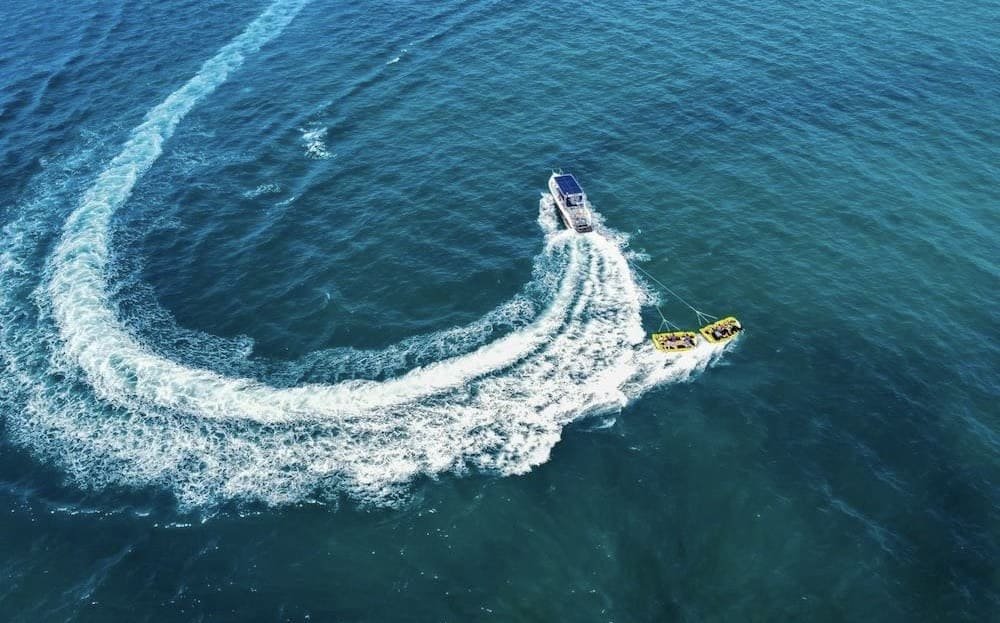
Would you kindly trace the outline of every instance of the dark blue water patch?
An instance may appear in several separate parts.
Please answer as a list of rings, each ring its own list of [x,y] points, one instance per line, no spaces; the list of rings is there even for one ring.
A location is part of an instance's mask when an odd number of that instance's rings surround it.
[[[4,436],[0,446],[0,466],[5,477],[0,482],[0,496],[13,521],[36,523],[43,522],[48,518],[60,517],[71,525],[74,517],[86,517],[101,521],[114,518],[125,522],[145,520],[165,522],[178,521],[203,521],[211,514],[203,512],[181,512],[172,496],[159,487],[108,487],[98,490],[69,478],[56,460],[41,460],[39,454],[33,454],[7,440],[11,432],[5,422],[0,432]],[[95,411],[95,418],[107,415]]]
[[[154,223],[147,235],[149,262],[142,280],[161,285],[158,295],[182,324],[214,334],[234,336],[252,326],[251,318],[271,315],[292,333],[274,336],[271,343],[251,333],[264,353],[280,356],[285,347],[293,354],[331,346],[381,347],[407,336],[468,323],[520,291],[541,237],[534,222],[538,202],[528,193],[520,198],[505,193],[509,183],[498,189],[489,179],[478,179],[467,172],[458,180],[438,173],[437,182],[404,188],[374,171],[353,169],[353,177],[340,177],[300,191],[289,206],[266,205],[275,199],[270,194],[252,200],[238,195],[240,188],[231,184],[222,188],[192,176],[180,197],[154,208],[156,216],[124,224],[128,228]],[[350,337],[331,335],[330,329],[338,325],[355,334]],[[457,300],[446,295],[458,287],[469,294]],[[208,307],[225,312],[206,317],[200,311]],[[468,253],[468,240],[477,240],[476,254]],[[449,313],[440,307],[448,301],[459,306]],[[161,265],[158,258],[174,256],[175,260]],[[203,325],[213,318],[227,323]],[[168,200],[154,195],[150,204]],[[176,212],[176,217],[164,215],[164,208]],[[307,323],[296,330],[295,318]],[[260,257],[279,258],[261,262]]]
[[[233,8],[215,12],[203,5],[165,6],[158,4],[119,6],[112,3],[91,3],[87,6],[75,6],[70,14],[57,7],[20,7],[16,3],[10,7],[22,28],[12,30],[8,48],[12,52],[10,76],[18,76],[4,90],[12,99],[3,104],[0,118],[3,140],[19,139],[8,146],[46,139],[61,145],[72,138],[76,129],[103,118],[101,113],[112,108],[121,119],[130,114],[138,121],[145,110],[195,71],[202,60],[233,35]],[[119,70],[126,65],[144,73],[146,80],[136,80]],[[175,20],[179,14],[198,12],[195,26]],[[246,6],[244,19],[256,14],[258,6]],[[124,102],[120,95],[123,89],[131,95]],[[20,51],[24,42],[31,42],[30,48]],[[38,31],[37,37],[32,36],[32,28]]]
[[[415,335],[468,324],[524,290],[534,251],[523,237],[510,246],[511,233],[483,231],[477,221],[484,206],[501,205],[502,197],[478,197],[458,203],[439,189],[414,189],[417,203],[422,197],[443,196],[439,204],[421,212],[403,201],[393,201],[388,209],[368,206],[327,204],[330,194],[317,191],[314,205],[306,192],[291,207],[259,212],[252,208],[265,202],[224,196],[236,205],[223,230],[211,224],[221,217],[210,192],[204,201],[208,207],[201,215],[183,206],[198,202],[201,192],[195,184],[178,203],[178,215],[131,219],[124,227],[143,232],[148,245],[166,245],[180,262],[157,263],[168,254],[157,247],[145,257],[121,255],[124,266],[144,266],[145,273],[135,277],[159,290],[149,293],[184,327],[232,339],[246,334],[254,339],[255,355],[288,359],[316,350],[334,347],[379,348]],[[514,203],[503,210],[533,215],[538,206],[532,202],[519,210]],[[481,240],[476,254],[468,254],[465,244],[471,239]],[[260,322],[269,323],[269,337],[252,327]],[[134,316],[136,302],[121,311],[128,317]],[[460,300],[450,296],[456,289],[468,292]],[[206,316],[201,312],[208,307],[224,312]],[[442,216],[450,216],[451,224],[442,226]],[[386,243],[385,232],[398,232]],[[263,257],[283,259],[260,262]]]

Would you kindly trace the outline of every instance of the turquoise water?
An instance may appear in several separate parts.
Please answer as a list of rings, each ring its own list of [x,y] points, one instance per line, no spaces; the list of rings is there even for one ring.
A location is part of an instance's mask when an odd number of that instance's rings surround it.
[[[517,621],[994,620],[1000,608],[1000,329],[997,252],[1000,247],[1000,46],[992,26],[1000,6],[938,3],[719,3],[510,6],[496,2],[343,6],[314,1],[125,3],[94,0],[66,8],[7,2],[0,31],[0,504],[0,620]],[[709,314],[737,314],[748,329],[734,344],[666,357],[644,338],[661,323],[654,304],[679,325],[697,321],[683,303],[652,286],[634,264]],[[542,191],[553,167],[575,172],[593,200],[601,225],[594,236],[562,232]]]

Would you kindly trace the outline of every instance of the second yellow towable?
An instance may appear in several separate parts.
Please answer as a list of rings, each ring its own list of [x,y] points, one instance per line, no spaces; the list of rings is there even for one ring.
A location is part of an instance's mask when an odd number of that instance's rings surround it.
[[[695,347],[697,335],[694,331],[677,331],[673,332],[667,332],[653,333],[651,336],[652,342],[655,348],[663,352],[675,352],[689,350]]]
[[[700,333],[708,342],[717,344],[726,342],[730,340],[740,333],[743,329],[741,323],[735,317],[729,316],[700,328]]]

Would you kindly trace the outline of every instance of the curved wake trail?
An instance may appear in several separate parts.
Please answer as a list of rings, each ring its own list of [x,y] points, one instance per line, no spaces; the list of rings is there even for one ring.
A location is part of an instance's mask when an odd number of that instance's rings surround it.
[[[12,423],[14,436],[25,445],[56,459],[80,482],[93,486],[162,484],[174,491],[183,504],[198,505],[241,497],[277,504],[346,492],[365,502],[389,503],[418,475],[479,468],[506,474],[521,473],[545,461],[567,422],[593,412],[617,408],[657,383],[683,378],[707,365],[720,349],[705,344],[683,355],[666,357],[649,347],[640,320],[641,296],[619,243],[599,233],[583,236],[557,228],[549,198],[541,200],[539,221],[546,233],[544,250],[536,260],[536,279],[557,283],[545,308],[524,326],[469,353],[447,358],[384,381],[357,381],[278,388],[250,379],[230,377],[170,360],[145,347],[118,318],[108,292],[110,222],[185,115],[241,65],[244,58],[278,35],[300,10],[305,0],[277,1],[202,67],[197,75],[153,109],[89,189],[67,221],[60,241],[50,260],[51,276],[46,291],[59,335],[57,357],[79,368],[96,397],[113,407],[96,416],[90,405],[38,384],[22,416]]]

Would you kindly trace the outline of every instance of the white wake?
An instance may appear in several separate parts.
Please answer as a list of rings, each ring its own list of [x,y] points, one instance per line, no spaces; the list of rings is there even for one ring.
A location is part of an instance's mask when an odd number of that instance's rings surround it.
[[[197,75],[153,109],[87,192],[68,220],[50,263],[51,276],[46,292],[59,333],[59,358],[81,369],[94,394],[114,408],[99,416],[43,391],[29,402],[26,416],[11,427],[23,443],[58,458],[77,479],[93,484],[166,485],[187,505],[239,498],[282,504],[328,493],[347,492],[359,499],[379,503],[391,502],[417,476],[479,468],[503,474],[522,473],[547,460],[566,423],[588,414],[617,409],[653,385],[686,377],[707,365],[720,349],[703,343],[693,351],[668,357],[651,349],[639,319],[642,298],[616,235],[608,229],[584,236],[558,229],[549,197],[539,203],[544,246],[537,259],[534,279],[556,283],[546,307],[536,311],[527,324],[470,352],[438,361],[385,381],[353,381],[282,388],[180,364],[145,347],[117,317],[107,284],[111,216],[126,202],[139,178],[160,156],[163,144],[192,107],[226,80],[248,55],[279,34],[305,2],[280,0],[201,67]]]

